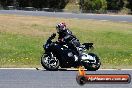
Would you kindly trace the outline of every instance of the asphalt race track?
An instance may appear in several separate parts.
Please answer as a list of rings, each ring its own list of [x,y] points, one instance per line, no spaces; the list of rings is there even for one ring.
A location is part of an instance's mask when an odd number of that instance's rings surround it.
[[[37,70],[33,70],[27,69],[29,70],[23,69],[0,69],[0,88],[132,88],[132,83],[128,84],[86,84],[82,86],[78,85],[75,78],[78,71],[53,71]],[[132,70],[99,70],[97,71],[90,71],[86,73],[88,74],[128,74],[132,75]]]
[[[0,10],[0,14],[13,14],[22,15],[37,16],[42,16],[53,17],[57,17],[70,18],[85,19],[91,19],[104,21],[108,21],[121,22],[132,22],[132,16],[130,15],[113,15],[99,14],[80,14],[72,13],[58,12],[51,12],[37,11],[28,11],[14,10]]]

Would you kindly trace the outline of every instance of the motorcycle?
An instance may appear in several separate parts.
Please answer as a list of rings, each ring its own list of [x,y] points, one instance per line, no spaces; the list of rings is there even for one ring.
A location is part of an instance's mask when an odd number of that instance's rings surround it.
[[[46,43],[46,44],[43,45],[43,47],[45,51],[46,52],[42,55],[41,59],[41,63],[43,67],[47,70],[51,71],[55,71],[59,69],[59,67],[64,68],[70,68],[72,67],[76,68],[80,66],[84,66],[84,68],[90,71],[95,71],[99,69],[101,64],[99,57],[96,54],[92,53],[87,53],[83,51],[94,49],[93,48],[93,43],[86,43],[80,44],[82,45],[78,48],[81,53],[80,56],[76,55],[76,53],[74,53],[74,50],[69,48],[67,44],[63,44],[62,46],[59,42],[56,41],[56,42],[51,41],[55,38],[56,34],[54,32],[48,39]],[[73,41],[78,39],[75,36],[72,40]]]

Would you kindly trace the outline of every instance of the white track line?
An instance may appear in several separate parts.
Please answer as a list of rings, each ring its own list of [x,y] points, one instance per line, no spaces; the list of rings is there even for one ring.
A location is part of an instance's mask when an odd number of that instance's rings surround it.
[[[36,68],[0,68],[0,70],[2,69],[9,70],[7,69],[11,70],[13,69],[16,70],[36,70]]]
[[[5,69],[6,70],[10,69],[8,70],[14,70],[12,69],[17,70],[45,70],[47,69],[39,68],[0,68],[0,70]],[[98,69],[101,70],[132,70],[132,69]],[[70,68],[66,68],[68,69],[64,68],[64,70],[66,70],[71,71],[69,70],[74,71],[78,71],[78,69]],[[59,69],[62,70],[63,72],[63,69]],[[86,70],[86,69],[85,68],[85,70]]]

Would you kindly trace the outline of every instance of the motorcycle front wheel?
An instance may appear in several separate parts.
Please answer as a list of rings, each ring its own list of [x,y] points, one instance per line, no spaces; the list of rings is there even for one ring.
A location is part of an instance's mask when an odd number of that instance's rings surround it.
[[[41,58],[41,63],[43,67],[47,70],[52,71],[57,71],[59,67],[60,63],[58,59],[57,58],[53,56],[54,57],[49,57],[51,56],[47,54],[43,54]]]

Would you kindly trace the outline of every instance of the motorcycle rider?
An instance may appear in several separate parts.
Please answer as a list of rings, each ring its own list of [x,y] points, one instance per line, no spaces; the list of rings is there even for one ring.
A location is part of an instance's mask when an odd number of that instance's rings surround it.
[[[57,32],[59,36],[58,38],[59,44],[60,42],[63,46],[63,44],[67,44],[69,48],[73,50],[75,54],[77,54],[79,58],[79,52],[80,54],[78,46],[79,47],[80,46],[80,42],[79,41],[72,33],[66,26],[66,24],[62,22],[62,23],[57,24],[56,27]],[[75,62],[77,59],[77,57],[75,57]]]

